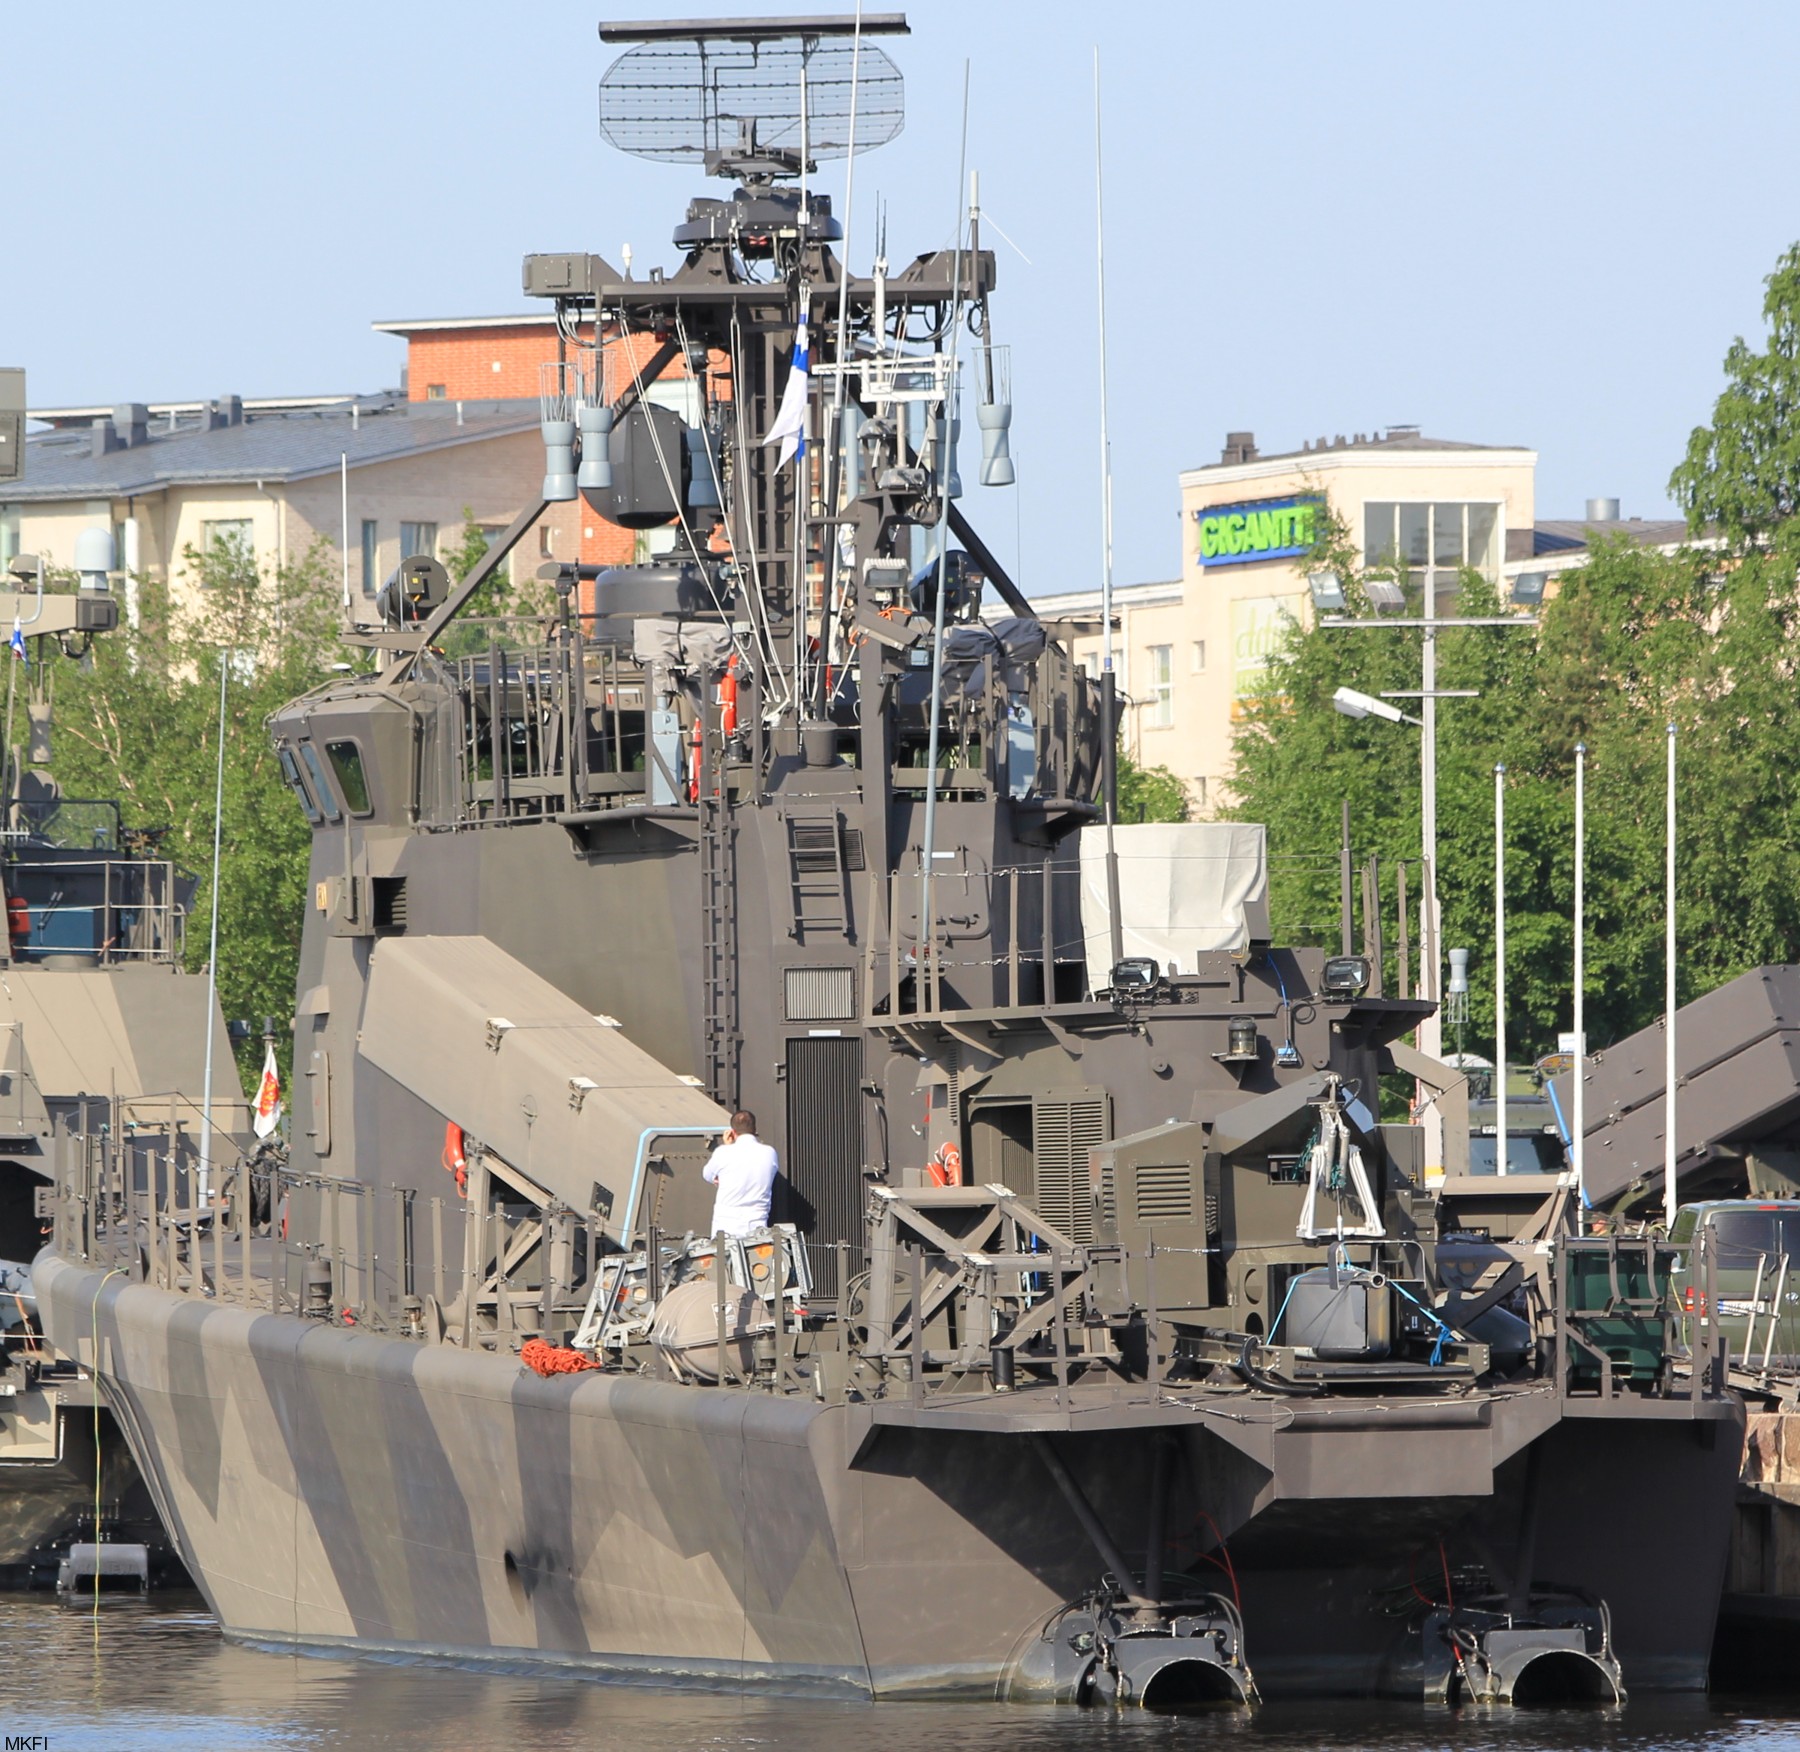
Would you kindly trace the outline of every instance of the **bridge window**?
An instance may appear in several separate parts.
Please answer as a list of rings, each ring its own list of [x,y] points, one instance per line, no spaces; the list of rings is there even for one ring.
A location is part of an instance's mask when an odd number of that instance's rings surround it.
[[[326,750],[343,797],[352,814],[364,817],[372,812],[372,804],[359,744],[350,740],[336,740],[326,743]]]
[[[300,801],[304,812],[309,822],[316,824],[322,819],[322,814],[290,749],[284,745],[278,747],[278,759],[285,779]]]
[[[333,791],[328,782],[315,750],[310,742],[301,742],[300,754],[311,783],[311,787],[321,810],[329,821],[337,821],[342,816]]]

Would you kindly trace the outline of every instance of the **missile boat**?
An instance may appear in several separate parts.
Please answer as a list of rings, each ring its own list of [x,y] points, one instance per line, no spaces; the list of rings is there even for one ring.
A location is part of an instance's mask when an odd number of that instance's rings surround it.
[[[1011,404],[993,257],[970,222],[951,246],[854,273],[816,166],[892,136],[902,121],[897,15],[602,27],[624,49],[601,85],[601,127],[617,145],[723,179],[678,222],[673,265],[633,277],[593,253],[528,256],[523,289],[555,311],[565,348],[544,382],[545,491],[458,586],[428,557],[408,560],[346,643],[368,663],[284,708],[271,728],[314,840],[297,1001],[293,1148],[259,1214],[248,1165],[153,1180],[126,1137],[69,1164],[35,1280],[55,1344],[96,1373],[184,1561],[229,1635],[249,1641],[882,1699],[943,1695],[1158,1707],[1319,1693],[1519,1703],[1705,1685],[1743,1422],[1710,1350],[1679,1375],[1668,1242],[1553,1232],[1501,1240],[1444,1223],[1414,1127],[1383,1121],[1379,1085],[1430,1006],[1386,991],[1380,954],[1278,946],[1269,923],[1262,830],[1235,823],[1122,825],[1113,799],[1114,693],[1075,653],[1099,628],[1042,619],[980,534],[963,482],[1010,483]],[[549,564],[541,613],[476,620],[470,605],[551,504],[576,499],[639,538],[630,564]],[[741,1111],[782,1161],[769,1225],[714,1237],[705,1158]],[[980,461],[956,447],[969,408]]]

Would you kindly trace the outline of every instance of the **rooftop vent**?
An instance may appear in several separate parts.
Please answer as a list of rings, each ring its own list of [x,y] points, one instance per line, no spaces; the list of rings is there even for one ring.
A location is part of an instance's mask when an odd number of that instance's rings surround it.
[[[1387,441],[1412,438],[1418,438],[1421,434],[1421,427],[1417,424],[1394,424],[1387,427],[1385,436]]]
[[[96,458],[104,457],[121,446],[113,421],[107,418],[97,418],[92,421],[92,455]]]
[[[1225,465],[1244,463],[1257,459],[1258,452],[1253,431],[1227,432],[1220,462]]]
[[[244,418],[243,401],[240,395],[225,395],[207,403],[205,424],[207,430],[214,430],[243,424]]]
[[[1591,498],[1587,500],[1585,521],[1589,523],[1614,522],[1621,520],[1621,504],[1617,497],[1611,498]]]
[[[149,410],[145,404],[125,403],[114,407],[112,422],[119,445],[126,448],[147,444],[149,436]]]

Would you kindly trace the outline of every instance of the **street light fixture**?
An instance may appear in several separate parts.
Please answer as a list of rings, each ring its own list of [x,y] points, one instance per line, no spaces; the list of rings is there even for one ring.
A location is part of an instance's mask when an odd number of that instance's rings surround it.
[[[1315,609],[1322,612],[1342,613],[1347,607],[1347,599],[1341,579],[1333,571],[1321,570],[1308,574],[1307,580]]]
[[[1401,612],[1405,607],[1405,593],[1403,587],[1397,582],[1379,579],[1364,579],[1363,584],[1364,594],[1372,608],[1379,614],[1393,614]]]
[[[1423,721],[1402,711],[1385,700],[1347,687],[1340,687],[1334,692],[1332,704],[1339,713],[1354,720],[1359,720],[1373,716],[1397,723],[1405,723],[1423,727]]]

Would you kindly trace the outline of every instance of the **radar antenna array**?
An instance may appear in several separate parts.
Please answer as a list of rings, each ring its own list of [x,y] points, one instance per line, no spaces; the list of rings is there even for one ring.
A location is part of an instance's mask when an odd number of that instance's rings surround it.
[[[859,153],[894,139],[904,126],[904,80],[891,58],[864,40],[859,51],[845,19],[797,19],[602,27],[603,39],[647,38],[613,62],[599,88],[600,133],[610,144],[636,156],[665,163],[699,163],[728,174],[754,159],[781,174],[799,174],[802,142],[810,163],[849,156],[852,91],[856,92],[854,150]],[[899,34],[905,21],[888,15],[864,18],[862,34]]]

